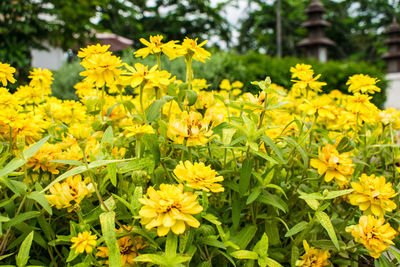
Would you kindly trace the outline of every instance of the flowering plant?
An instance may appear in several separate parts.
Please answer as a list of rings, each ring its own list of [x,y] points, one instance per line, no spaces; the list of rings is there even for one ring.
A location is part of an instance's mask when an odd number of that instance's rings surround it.
[[[354,266],[374,263],[378,266],[397,266],[400,262],[398,231],[400,222],[397,210],[399,206],[400,160],[397,132],[400,128],[400,112],[395,109],[380,110],[370,102],[370,95],[380,91],[377,79],[362,74],[348,77],[349,96],[334,90],[327,94],[321,93],[323,87],[329,87],[320,74],[316,74],[310,65],[299,64],[291,68],[293,87],[285,88],[273,83],[269,78],[249,84],[223,79],[219,88],[211,88],[204,79],[198,79],[192,65],[193,60],[205,62],[211,55],[197,39],[163,42],[163,36],[151,36],[150,40],[140,39],[145,47],[135,52],[136,57],[154,57],[155,66],[128,65],[108,50],[108,46],[94,45],[80,50],[83,81],[74,86],[80,101],[60,100],[51,96],[52,74],[49,70],[36,69],[31,72],[29,85],[20,85],[14,95],[8,91],[7,84],[16,82],[13,76],[15,68],[0,62],[0,81],[4,87],[0,89],[0,261],[6,265],[75,266],[131,266],[135,265],[182,266],[341,266]],[[187,68],[185,81],[179,80],[160,65],[163,55],[172,60],[183,56]],[[259,90],[256,94],[248,92],[250,88]]]

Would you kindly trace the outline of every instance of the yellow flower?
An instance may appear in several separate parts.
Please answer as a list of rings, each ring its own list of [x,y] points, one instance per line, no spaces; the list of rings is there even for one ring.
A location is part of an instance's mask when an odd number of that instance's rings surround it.
[[[239,89],[243,88],[244,84],[243,83],[239,81],[236,81],[232,83],[232,88]]]
[[[147,83],[148,82],[157,84],[158,80],[157,71],[157,65],[154,66],[150,69],[147,68],[149,67],[139,63],[135,63],[134,67],[127,65],[124,66],[130,71],[128,73],[124,73],[128,76],[122,76],[122,79],[125,81],[133,88],[137,87],[143,83]]]
[[[261,111],[264,106],[265,100],[265,93],[266,92],[262,91],[257,95],[253,95],[252,93],[246,93],[242,95],[243,101],[244,101],[250,104],[249,107],[251,109],[258,110],[256,111]],[[256,107],[252,105],[257,105],[260,107]]]
[[[355,113],[360,113],[360,112],[364,113],[368,113],[370,109],[374,106],[370,101],[371,97],[370,96],[358,93],[356,93],[352,96],[349,96],[346,108],[350,111],[354,112]]]
[[[72,237],[70,241],[74,244],[71,246],[71,249],[75,248],[75,252],[78,253],[82,253],[85,251],[89,254],[93,252],[93,247],[96,246],[97,242],[96,243],[97,236],[95,235],[91,235],[91,232],[83,231],[85,232],[80,233],[79,232],[77,237]]]
[[[373,78],[368,75],[360,74],[350,76],[346,84],[347,85],[349,85],[348,91],[354,93],[359,93],[357,92],[373,94],[376,92],[380,92],[381,90],[380,88],[376,86],[376,83],[380,81],[376,78]]]
[[[152,126],[150,125],[142,125],[138,124],[133,126],[128,126],[124,127],[125,131],[125,136],[129,138],[130,137],[137,135],[146,133],[147,134],[154,134],[155,132]]]
[[[87,185],[82,179],[80,175],[75,175],[75,176],[67,178],[65,182],[59,183],[54,184],[50,189],[51,195],[45,195],[46,198],[49,202],[51,206],[56,206],[57,209],[67,208],[68,212],[72,211],[73,209],[78,207],[80,202],[87,196],[92,192],[92,184]]]
[[[150,36],[149,41],[148,41],[143,38],[140,39],[140,42],[146,46],[145,48],[142,48],[134,52],[135,56],[144,58],[148,56],[150,54],[158,54],[162,52],[163,53],[168,56],[171,60],[177,57],[176,50],[177,45],[175,44],[179,41],[170,41],[166,43],[162,43],[163,36],[161,35],[158,35],[154,36]]]
[[[348,178],[354,171],[352,161],[347,153],[340,154],[334,146],[330,144],[326,144],[324,147],[319,149],[319,154],[318,159],[311,159],[310,163],[312,167],[317,169],[319,174],[321,175],[325,174],[325,181],[329,182],[334,178],[339,187],[343,187],[348,184]]]
[[[99,88],[104,86],[105,84],[109,86],[113,84],[116,79],[118,78],[122,71],[118,68],[122,66],[121,59],[118,57],[112,55],[111,52],[100,54],[95,54],[86,59],[81,62],[81,64],[86,70],[80,73],[81,76],[87,76],[84,80],[91,84],[93,84]]]
[[[307,64],[296,64],[295,67],[291,67],[290,70],[291,73],[292,71],[292,78],[299,78],[300,80],[304,80],[309,78],[310,76],[312,77],[314,73],[313,69],[312,71],[312,66]]]
[[[196,163],[192,164],[189,160],[184,163],[181,161],[176,167],[173,172],[177,177],[180,181],[187,182],[187,186],[195,189],[199,189],[208,192],[210,191],[214,193],[221,192],[225,190],[218,182],[224,181],[222,176],[217,176],[217,172],[214,170],[212,170],[210,166],[205,166],[205,164],[201,162],[202,163]]]
[[[307,267],[317,267],[328,266],[329,264],[328,258],[330,257],[330,254],[328,250],[325,250],[312,247],[309,246],[306,240],[303,240],[303,246],[305,250],[305,254],[303,254],[300,258],[302,259],[296,261],[296,266]]]
[[[92,129],[91,125],[90,125],[83,123],[77,123],[69,126],[68,131],[72,136],[78,140],[84,140],[90,137],[91,135]]]
[[[14,77],[13,76],[13,72],[14,74],[16,70],[8,64],[0,62],[0,82],[1,82],[3,86],[7,86],[7,82],[13,83],[16,81]]]
[[[186,146],[191,146],[202,145],[206,144],[209,140],[213,133],[209,128],[207,121],[203,119],[201,114],[192,110],[188,113],[185,111],[180,114],[180,118],[172,118],[169,122],[167,135],[171,139],[178,144],[186,144]]]
[[[205,89],[209,87],[209,85],[207,85],[207,80],[203,79],[193,79],[192,84],[192,88],[197,92],[198,92],[203,89]]]
[[[133,241],[130,235],[128,235],[118,239],[118,243],[120,251],[121,258],[121,262],[122,266],[135,266],[134,258],[141,254],[137,251],[147,246],[147,243],[143,242],[142,236],[134,236]],[[96,256],[103,258],[108,258],[109,254],[109,251],[108,247],[98,247],[97,250]],[[130,231],[131,227],[128,226],[124,226],[125,230],[121,228],[116,231],[122,233],[125,231]],[[105,262],[108,264],[108,261]]]
[[[15,94],[11,94],[8,90],[7,88],[1,87],[0,88],[0,106],[3,112],[4,112],[4,109],[10,109],[17,110],[22,108],[19,105],[18,96]]]
[[[300,80],[293,80],[291,81],[296,83],[292,86],[293,90],[296,94],[306,94],[306,91],[308,87],[310,89],[314,92],[319,92],[321,91],[321,87],[326,85],[326,83],[317,81],[321,75],[320,74],[314,77],[314,71],[312,70],[310,65],[302,64],[296,64],[296,66],[295,67],[291,67],[290,71],[292,72],[292,79],[298,78]]]
[[[397,195],[392,187],[392,185],[389,181],[387,184],[384,176],[377,177],[373,174],[369,176],[364,173],[360,176],[359,182],[352,182],[351,185],[354,190],[349,196],[349,200],[352,205],[356,205],[367,215],[372,214],[378,217],[383,217],[386,211],[390,212],[397,208],[396,203],[389,199]]]
[[[394,108],[388,108],[384,110],[379,112],[379,116],[378,114],[380,120],[384,125],[388,125],[391,124],[393,129],[400,129],[400,111]]]
[[[26,85],[24,86],[19,86],[14,94],[15,97],[19,100],[22,105],[26,105],[39,104],[42,100],[42,93],[41,89],[37,87],[33,87]]]
[[[353,225],[346,228],[346,232],[351,232],[352,236],[354,237],[356,242],[362,243],[368,251],[370,255],[375,258],[379,258],[382,252],[388,249],[390,245],[394,245],[393,240],[398,233],[391,227],[389,223],[385,223],[384,218],[376,218],[373,216],[369,215],[367,216],[362,216],[359,221],[359,225]]]
[[[53,78],[52,75],[53,75],[51,71],[47,69],[36,68],[31,71],[30,70],[30,75],[28,76],[31,80],[29,84],[29,86],[39,88],[42,90],[42,97],[51,94],[51,89],[50,89],[52,82]]]
[[[89,45],[85,48],[80,48],[82,49],[78,52],[77,56],[81,58],[89,58],[94,55],[107,53],[110,46],[111,45],[105,45],[98,44],[94,45]]]
[[[56,168],[60,165],[58,163],[50,162],[53,160],[59,159],[60,155],[61,155],[61,151],[60,147],[56,144],[53,144],[45,143],[33,156],[28,159],[27,166],[29,168],[33,167],[33,171],[40,169],[43,171],[47,171],[52,173],[53,174],[58,174],[59,172],[60,171]]]
[[[223,79],[220,84],[219,87],[220,89],[229,91],[233,88],[232,87],[228,79]]]
[[[160,190],[155,190],[151,185],[147,190],[147,196],[138,200],[143,205],[138,214],[142,217],[141,223],[145,225],[146,229],[151,229],[157,226],[157,232],[158,236],[166,236],[171,229],[174,234],[182,234],[186,230],[186,225],[197,228],[201,225],[192,215],[200,213],[203,209],[198,203],[196,195],[190,192],[184,192],[184,187],[182,183],[177,186],[168,184],[160,184]]]
[[[194,39],[189,39],[191,38],[186,37],[182,43],[180,51],[180,53],[184,55],[186,60],[186,58],[188,58],[205,63],[205,59],[208,59],[211,55],[211,54],[201,46],[205,45],[207,42],[207,40],[203,41],[202,43],[198,44],[197,43],[198,38]]]

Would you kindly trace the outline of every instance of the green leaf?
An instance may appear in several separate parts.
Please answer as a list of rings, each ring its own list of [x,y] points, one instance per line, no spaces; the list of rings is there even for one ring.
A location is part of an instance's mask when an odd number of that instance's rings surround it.
[[[201,244],[205,244],[203,245],[211,246],[223,249],[226,249],[226,247],[223,242],[222,242],[210,237],[205,237],[207,238],[201,238],[195,239]]]
[[[268,267],[281,267],[283,266],[274,260],[270,258],[264,258],[265,262],[266,262]]]
[[[325,213],[321,211],[317,211],[315,214],[316,217],[320,223],[325,229],[327,232],[330,238],[334,244],[337,249],[340,250],[339,244],[334,228],[328,215]]]
[[[258,254],[256,252],[245,250],[237,250],[239,251],[235,251],[229,254],[231,255],[231,256],[238,259],[252,259],[254,260],[258,259]]]
[[[150,150],[152,154],[152,156],[154,160],[154,166],[156,167],[160,165],[160,160],[161,154],[159,146],[158,136],[154,134],[144,134],[142,138],[146,145]]]
[[[271,148],[275,153],[279,159],[281,164],[286,164],[286,162],[283,157],[281,150],[279,149],[271,138],[265,135],[264,134],[261,138],[262,141],[266,144],[271,147]]]
[[[105,131],[102,137],[101,143],[103,147],[105,144],[109,144],[112,148],[113,144],[114,137],[113,133],[112,126],[109,126]]]
[[[116,163],[134,160],[134,158],[128,158],[130,159],[114,160],[99,160],[91,162],[88,166],[88,169],[84,166],[79,166],[70,170],[59,176],[40,192],[42,193],[48,190],[55,184],[60,182],[69,177],[85,172],[85,171],[105,165],[112,163]]]
[[[161,266],[165,266],[166,261],[165,257],[155,254],[143,254],[134,258],[134,261],[137,262],[148,262]]]
[[[248,197],[246,201],[246,205],[248,205],[255,201],[257,199],[261,192],[261,189],[259,188],[255,188],[255,190],[254,188]]]
[[[203,218],[212,223],[216,225],[221,225],[221,223],[216,216],[213,215],[209,213],[201,216],[203,217]]]
[[[18,224],[27,220],[38,217],[41,213],[37,211],[27,211],[29,212],[22,213],[12,218],[7,222],[4,223],[4,228],[6,229]]]
[[[18,195],[22,195],[26,194],[27,187],[25,183],[23,182],[18,181],[9,179],[8,178],[4,176],[5,177],[0,177],[0,182],[1,182],[5,185],[12,191],[16,194]]]
[[[298,247],[295,245],[293,245],[291,249],[291,257],[290,261],[291,263],[291,267],[295,267],[296,265],[296,263],[299,258],[300,254]]]
[[[241,229],[241,230],[239,233],[231,237],[231,241],[238,245],[239,245],[240,249],[246,249],[248,245],[254,237],[257,231],[257,227],[253,225],[248,225]]]
[[[197,92],[196,92],[192,90],[188,90],[186,91],[186,95],[188,102],[188,106],[191,106],[195,104],[197,100],[198,95]]]
[[[25,160],[31,157],[41,148],[43,144],[47,142],[47,141],[50,137],[51,136],[47,136],[40,140],[36,143],[28,148],[23,152],[24,158]],[[2,176],[1,174],[0,176]]]
[[[308,162],[308,158],[307,154],[303,148],[292,138],[287,136],[285,136],[285,138],[289,144],[296,148],[296,149],[300,154],[302,158],[304,166],[307,168]]]
[[[347,190],[331,191],[330,191],[327,195],[323,197],[325,200],[328,199],[333,199],[340,196],[349,194],[355,190],[353,189],[345,189]]]
[[[241,208],[241,201],[239,196],[238,196],[232,200],[232,218],[233,228],[236,229],[239,227],[240,220]]]
[[[113,186],[116,187],[117,185],[117,167],[116,163],[111,163],[107,165],[107,176],[110,180]]]
[[[0,256],[0,261],[8,257],[13,255],[15,253],[11,253],[9,254],[8,254]]]
[[[231,143],[233,135],[235,134],[236,130],[235,128],[226,128],[222,129],[222,143],[225,145],[229,145]]]
[[[302,231],[307,227],[308,223],[304,221],[300,222],[291,228],[285,235],[285,237],[289,237]]]
[[[21,244],[19,251],[16,257],[16,263],[18,267],[21,267],[26,266],[27,262],[28,262],[30,250],[33,238],[34,232],[30,232]]]
[[[109,212],[105,212],[99,215],[103,236],[109,251],[109,264],[110,266],[121,267],[121,262],[119,246],[117,240],[116,236],[115,223],[115,213],[111,211]]]
[[[281,210],[286,213],[287,211],[288,213],[288,208],[287,203],[277,196],[266,192],[262,192],[264,193],[258,196],[257,201],[258,201],[267,205],[270,205],[275,207]]]
[[[52,209],[48,201],[44,195],[45,194],[35,191],[30,193],[27,196],[27,198],[31,199],[37,202],[51,215],[52,215]]]
[[[240,174],[239,187],[239,193],[242,195],[244,195],[248,190],[250,182],[252,168],[253,162],[251,159],[247,158],[243,161],[243,162]]]
[[[1,177],[5,176],[19,168],[24,165],[27,161],[22,159],[15,158],[11,160],[4,168],[0,170],[0,177]]]
[[[266,233],[263,233],[262,238],[258,241],[253,249],[253,251],[257,253],[260,257],[267,257],[268,255],[269,242],[268,237]]]

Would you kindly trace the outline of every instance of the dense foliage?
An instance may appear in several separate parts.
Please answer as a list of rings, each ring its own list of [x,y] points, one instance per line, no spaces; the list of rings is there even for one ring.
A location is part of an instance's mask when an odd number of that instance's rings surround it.
[[[53,77],[49,70],[35,69],[29,74],[30,84],[20,85],[13,95],[6,87],[0,88],[0,194],[0,258],[2,265],[69,266],[149,266],[361,266],[366,263],[378,266],[397,266],[400,262],[398,230],[400,223],[398,212],[399,170],[400,155],[397,132],[400,128],[400,111],[393,109],[380,110],[370,102],[370,96],[380,91],[379,80],[364,74],[351,75],[346,82],[349,96],[335,89],[328,94],[322,93],[325,77],[315,73],[310,65],[296,64],[290,68],[292,85],[286,89],[271,82],[270,77],[248,84],[226,79],[222,80],[217,92],[203,79],[197,79],[192,67],[194,61],[205,63],[212,55],[197,40],[186,38],[181,44],[177,41],[162,42],[162,36],[151,36],[150,41],[142,40],[145,47],[134,52],[137,57],[154,57],[158,64],[151,67],[138,63],[130,65],[108,51],[109,46],[93,45],[80,50],[83,81],[74,85],[79,100],[61,100],[51,96]],[[162,68],[161,56],[173,60],[183,57],[186,64],[185,82],[178,79]],[[8,64],[0,63],[0,81],[4,87],[16,82],[14,78],[15,69]],[[260,89],[259,93],[244,93],[244,87]]]

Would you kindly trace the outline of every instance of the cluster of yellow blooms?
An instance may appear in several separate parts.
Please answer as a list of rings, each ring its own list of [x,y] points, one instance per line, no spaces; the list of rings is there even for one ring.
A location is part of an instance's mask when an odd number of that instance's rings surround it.
[[[353,192],[346,197],[351,205],[357,206],[364,213],[358,224],[347,228],[356,241],[364,245],[372,257],[376,258],[391,245],[397,233],[384,218],[385,213],[398,208],[393,200],[397,194],[385,177],[362,173],[358,182],[351,182],[355,167],[351,152],[340,152],[339,146],[342,136],[357,138],[360,125],[371,123],[379,123],[394,130],[400,129],[400,112],[395,109],[380,110],[370,102],[370,94],[381,91],[375,84],[379,81],[366,75],[353,75],[348,81],[350,96],[334,90],[327,94],[319,95],[326,83],[318,81],[321,75],[316,75],[310,65],[298,64],[290,69],[294,83],[290,91],[274,83],[267,85],[267,81],[255,83],[263,90],[257,94],[242,91],[244,85],[239,81],[222,80],[217,91],[208,90],[207,80],[194,78],[191,66],[192,60],[204,62],[211,54],[203,48],[205,41],[197,45],[197,39],[185,38],[181,44],[177,41],[162,42],[163,36],[151,36],[149,41],[140,38],[145,47],[134,52],[136,57],[156,56],[158,64],[150,67],[137,63],[131,67],[109,51],[109,45],[91,45],[77,53],[85,70],[80,73],[85,79],[74,86],[80,101],[57,99],[51,96],[52,73],[48,70],[35,69],[30,73],[28,85],[20,86],[13,95],[5,88],[0,88],[0,140],[9,142],[15,152],[31,145],[42,138],[45,133],[51,133],[53,139],[41,147],[36,154],[29,158],[26,165],[30,173],[39,174],[45,173],[53,175],[65,172],[70,168],[65,161],[82,161],[86,164],[98,159],[105,159],[105,147],[101,142],[106,126],[112,125],[114,143],[107,156],[114,159],[124,158],[133,143],[137,150],[134,156],[141,158],[143,136],[163,134],[163,141],[173,144],[172,148],[185,146],[188,151],[201,147],[205,148],[212,140],[222,144],[224,140],[212,130],[220,124],[231,122],[231,118],[241,116],[244,110],[261,118],[257,130],[263,132],[276,142],[283,136],[297,135],[303,126],[292,122],[298,119],[307,123],[313,122],[326,130],[329,140],[319,147],[318,156],[310,160],[310,166],[327,182],[334,181],[340,189],[352,188]],[[171,232],[176,235],[184,234],[190,227],[197,228],[201,225],[195,216],[204,210],[196,198],[226,191],[222,184],[225,179],[199,156],[196,161],[183,159],[185,151],[181,151],[182,160],[173,169],[173,177],[179,184],[164,182],[158,187],[149,186],[145,195],[139,199],[141,224],[148,230],[155,229],[158,236],[165,236]],[[51,187],[46,199],[55,208],[79,212],[81,202],[90,197],[98,186],[93,180],[89,182],[80,175],[75,175]],[[189,96],[181,101],[170,101],[160,108],[160,115],[167,119],[159,125],[150,124],[146,111],[151,110],[152,103],[168,93],[170,88],[185,84],[197,97],[195,103],[190,103]],[[118,229],[122,265],[132,266],[141,249],[147,246],[140,236],[131,237],[130,226]],[[309,246],[304,239],[303,244],[305,252],[297,262],[296,266],[328,266],[329,251]],[[187,75],[185,83],[161,68],[160,59],[161,53],[172,59],[183,57],[187,65]],[[85,231],[71,238],[72,246],[76,253],[92,253],[97,244],[97,236]],[[0,63],[0,81],[3,86],[15,82],[13,74],[16,70],[7,64]],[[97,247],[96,257],[108,258],[109,252],[107,247]],[[252,149],[259,153],[266,153],[265,144],[258,144]],[[235,150],[228,160],[244,159]],[[127,86],[132,87],[134,95],[124,94]],[[238,130],[251,130],[243,123],[238,126]],[[128,107],[120,103],[132,103]],[[329,141],[337,139],[335,145]],[[278,107],[268,109],[267,105]]]

